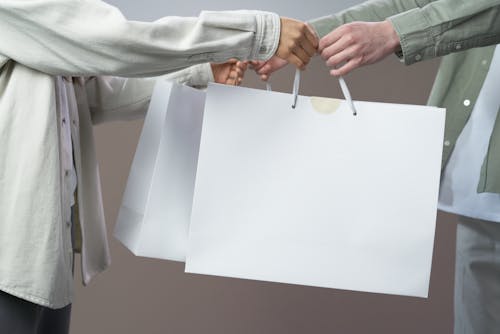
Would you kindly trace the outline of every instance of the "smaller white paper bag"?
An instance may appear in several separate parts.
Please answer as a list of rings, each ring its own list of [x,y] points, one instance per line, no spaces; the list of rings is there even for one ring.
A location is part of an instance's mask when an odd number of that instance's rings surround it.
[[[431,267],[445,117],[445,110],[433,107],[364,102],[356,102],[357,116],[353,115],[352,105],[345,101],[299,96],[292,109],[293,95],[211,84],[208,88],[190,229],[189,244],[186,266],[186,272],[352,290],[423,297],[427,297]]]
[[[198,155],[205,98],[205,92],[185,86],[162,80],[157,81],[130,172],[122,203],[115,228],[115,237],[119,240],[136,255],[170,260],[185,261],[190,216]]]

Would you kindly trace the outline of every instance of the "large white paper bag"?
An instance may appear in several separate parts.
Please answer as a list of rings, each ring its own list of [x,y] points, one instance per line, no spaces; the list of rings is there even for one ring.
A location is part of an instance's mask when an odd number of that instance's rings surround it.
[[[155,88],[131,169],[115,229],[115,236],[136,255],[173,260],[184,261],[186,252],[190,216],[205,98],[205,92],[159,79]]]
[[[425,297],[428,292],[435,226],[445,115],[444,109],[420,106],[364,102],[355,102],[357,117],[345,101],[298,96],[296,109],[292,109],[293,95],[210,84],[207,95],[192,212],[186,272],[363,291]]]

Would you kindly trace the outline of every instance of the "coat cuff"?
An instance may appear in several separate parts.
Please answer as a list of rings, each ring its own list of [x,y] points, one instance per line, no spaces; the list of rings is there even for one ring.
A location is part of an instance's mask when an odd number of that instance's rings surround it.
[[[400,39],[402,56],[401,54],[402,60],[407,66],[420,61],[436,57],[436,51],[434,45],[434,40],[431,31],[431,25],[429,20],[422,9],[416,8],[390,17],[387,19],[392,23],[394,28]]]
[[[250,56],[250,60],[260,60],[265,61],[270,59],[277,51],[280,39],[281,25],[280,17],[277,14],[264,12],[264,13],[256,15],[257,23],[257,30],[255,34],[254,47]]]
[[[206,87],[209,82],[213,82],[215,81],[210,63],[205,63],[190,67],[191,73],[188,84],[186,85],[193,87]]]

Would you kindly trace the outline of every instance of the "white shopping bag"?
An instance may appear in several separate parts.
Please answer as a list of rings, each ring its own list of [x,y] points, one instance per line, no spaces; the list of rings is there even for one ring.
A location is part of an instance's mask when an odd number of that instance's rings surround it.
[[[186,272],[372,292],[424,297],[428,295],[437,205],[445,114],[443,109],[422,106],[364,102],[354,102],[358,115],[353,115],[352,101],[308,97],[272,92],[212,84],[208,87],[192,212]]]
[[[131,169],[115,229],[115,236],[136,255],[180,261],[185,261],[190,216],[205,98],[205,92],[159,79],[155,88]]]

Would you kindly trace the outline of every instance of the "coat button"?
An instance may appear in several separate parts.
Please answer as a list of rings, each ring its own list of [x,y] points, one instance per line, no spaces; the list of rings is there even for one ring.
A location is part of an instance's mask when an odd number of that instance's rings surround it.
[[[450,143],[451,144],[449,140],[445,140],[447,141],[444,141],[444,146],[448,147],[449,145],[450,147]]]
[[[468,107],[469,105],[470,107],[471,101],[468,99],[467,99],[463,101],[464,106]]]
[[[419,54],[418,53],[415,57],[416,62],[417,61],[420,61],[422,58],[423,57]]]

